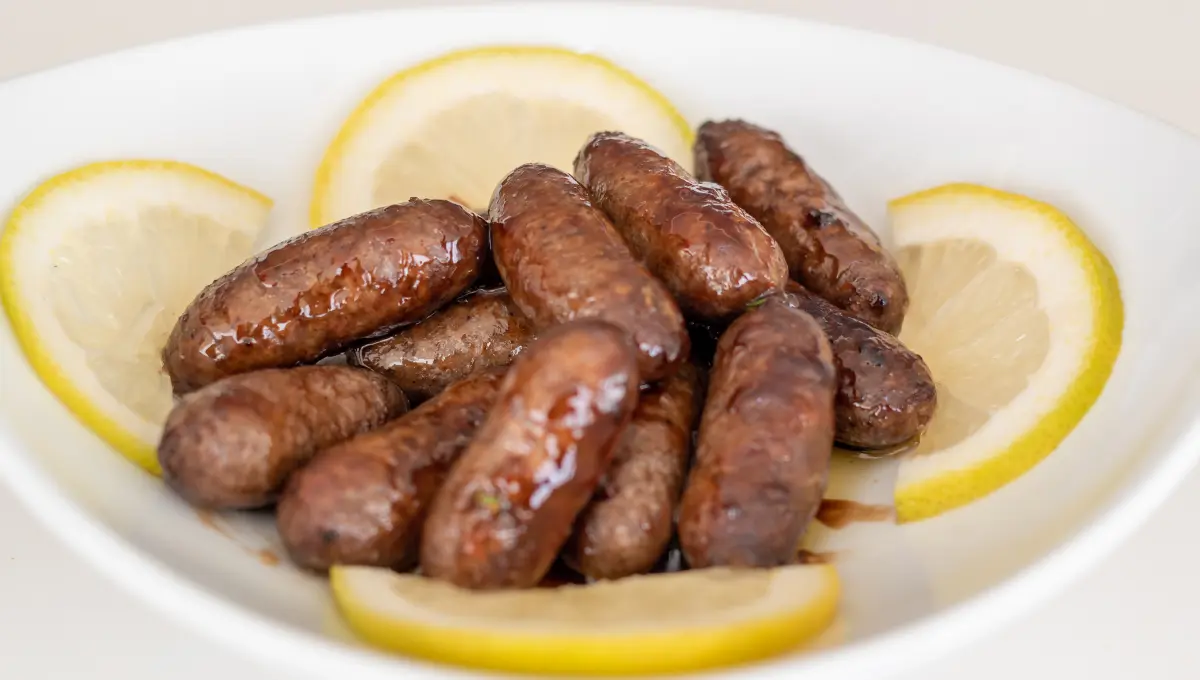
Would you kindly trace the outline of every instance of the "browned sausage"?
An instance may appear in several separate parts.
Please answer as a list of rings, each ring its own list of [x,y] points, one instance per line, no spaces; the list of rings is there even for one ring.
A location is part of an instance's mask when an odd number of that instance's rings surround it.
[[[322,571],[337,563],[404,569],[415,565],[421,529],[428,508],[450,468],[462,452],[495,401],[503,376],[503,369],[491,369],[459,381],[413,411],[374,430],[326,449],[291,477],[279,502],[276,519],[280,535],[293,561],[302,566]]]
[[[435,395],[452,383],[482,369],[508,365],[533,339],[532,326],[503,289],[475,291],[416,324],[401,330],[392,336],[350,350],[346,355],[350,364],[362,366],[383,374],[401,386],[411,401],[419,403]]]
[[[833,441],[835,373],[830,346],[817,322],[777,296],[743,315],[729,327],[720,340],[700,427],[696,461],[683,494],[678,525],[681,547],[692,568],[715,566],[766,567],[787,564],[794,559],[799,540],[818,507],[825,488]]]
[[[589,139],[575,159],[575,176],[589,188],[594,204],[605,212],[636,256],[669,288],[686,314],[704,320],[727,319],[741,313],[747,304],[769,292],[782,289],[788,277],[788,265],[778,245],[756,220],[733,202],[726,190],[715,184],[698,182],[679,165],[642,141],[618,132],[598,132]]]
[[[430,509],[421,544],[421,569],[427,575],[469,588],[533,587],[542,579],[570,534],[576,517],[589,501],[636,404],[638,391],[637,354],[624,332],[606,322],[587,320],[560,325],[543,333],[510,367],[495,406],[450,474]]]
[[[723,185],[739,205],[755,216],[779,244],[787,259],[792,277],[814,292],[853,315],[888,333],[899,333],[908,304],[907,288],[896,261],[881,245],[875,233],[847,207],[836,191],[775,133],[743,121],[706,122],[699,128],[694,149],[697,176]]]
[[[240,509],[260,507],[273,502],[291,473],[307,462],[317,451],[371,429],[406,411],[408,405],[401,390],[383,377],[361,369],[343,366],[308,366],[289,369],[269,369],[228,377],[182,397],[168,416],[157,452],[166,483],[193,505],[215,509]]]
[[[838,375],[838,388],[835,401],[836,439],[846,446],[868,449],[896,446],[912,439],[921,433],[932,417],[937,403],[936,387],[928,368],[922,358],[907,348],[894,337],[851,316],[794,283],[788,287],[788,299],[820,324],[830,342]]]
[[[699,379],[695,368],[686,363],[676,374],[643,393],[594,499],[578,518],[573,538],[564,552],[564,559],[577,571],[593,579],[616,579],[649,571],[664,553],[674,531],[674,517],[690,456],[693,423],[699,411]]]
[[[546,165],[526,164],[512,171],[497,187],[490,204],[492,244],[497,266],[513,300],[539,331],[573,319],[595,318],[610,322],[631,336],[639,352],[639,370],[643,380],[654,381],[671,374],[688,355],[688,340],[682,315],[667,289],[644,268],[634,258],[604,214],[592,205],[585,188],[569,175]]]
[[[475,280],[486,252],[486,222],[475,214],[449,201],[415,200],[367,212],[292,238],[243,263],[204,289],[176,322],[163,353],[163,362],[177,394],[197,389],[224,376],[270,367],[282,367],[309,362],[340,350],[352,341],[421,319],[455,297]]]

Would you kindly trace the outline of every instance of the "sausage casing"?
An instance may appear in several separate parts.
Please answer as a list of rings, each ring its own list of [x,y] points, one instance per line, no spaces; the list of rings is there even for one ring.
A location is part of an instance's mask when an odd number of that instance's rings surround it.
[[[696,459],[682,497],[678,527],[681,546],[690,566],[700,568],[711,566],[766,567],[787,564],[794,559],[801,536],[819,506],[825,488],[833,442],[835,371],[830,347],[817,321],[775,296],[746,313],[727,328],[720,341],[700,425]]]
[[[470,441],[496,399],[503,376],[503,368],[477,373],[456,383],[412,411],[372,431],[340,443],[319,453],[311,462],[291,477],[277,507],[277,524],[283,542],[294,562],[313,570],[325,570],[338,563],[403,569],[415,565],[422,525],[430,504],[449,470]]]
[[[740,120],[704,123],[698,130],[694,150],[697,176],[724,185],[734,200],[761,223],[778,243],[786,257],[792,277],[809,289],[847,312],[884,331],[898,334],[908,305],[908,292],[896,260],[883,248],[876,234],[849,209],[834,189],[785,144],[779,134]]]
[[[705,320],[728,319],[740,313],[750,302],[774,290],[781,290],[788,278],[788,265],[780,248],[758,222],[732,200],[724,188],[714,184],[698,182],[678,164],[644,142],[618,132],[603,132],[592,135],[575,160],[575,176],[589,188],[594,203],[606,213],[636,256],[665,284],[688,316]]]
[[[486,252],[487,225],[481,217],[452,202],[437,200],[414,200],[360,214],[294,237],[241,264],[205,288],[177,320],[163,352],[163,362],[177,394],[197,389],[222,377],[268,367],[284,367],[314,361],[364,337],[389,331],[395,326],[419,320],[457,296],[476,279]]]
[[[936,386],[924,360],[894,337],[851,316],[796,284],[788,286],[787,299],[813,317],[821,326],[830,342],[838,375],[838,387],[835,400],[836,438],[840,443],[854,448],[875,449],[895,446],[911,440],[922,432],[934,414],[937,402]]]
[[[242,509],[260,507],[273,502],[289,476],[320,450],[369,430],[406,411],[408,403],[400,389],[381,376],[362,369],[343,366],[307,366],[288,369],[269,369],[228,377],[182,397],[169,414],[157,451],[165,482],[191,504],[212,509]]]
[[[578,518],[574,535],[564,552],[563,558],[577,571],[593,579],[616,579],[649,571],[665,552],[674,531],[674,518],[690,456],[693,424],[698,413],[701,395],[698,372],[689,364],[684,364],[677,373],[655,386],[643,391],[629,425],[622,435],[611,464],[592,501]]]
[[[420,546],[422,573],[467,588],[533,587],[542,579],[570,534],[576,517],[590,500],[636,404],[638,388],[637,354],[623,331],[605,322],[586,320],[559,325],[543,333],[509,368],[495,406],[449,475],[431,507]]]
[[[434,396],[451,384],[483,369],[508,365],[533,339],[532,326],[503,289],[474,291],[418,323],[402,329],[393,335],[352,349],[347,354],[349,363],[367,368],[382,374],[398,384],[413,402],[420,403]]]
[[[643,380],[654,381],[671,374],[688,355],[688,338],[680,310],[664,285],[639,264],[605,215],[591,203],[586,189],[569,175],[546,165],[528,164],[513,170],[498,186],[490,203],[492,245],[497,266],[513,300],[539,331],[569,320],[595,318],[615,325],[632,337],[639,354],[639,369]]]

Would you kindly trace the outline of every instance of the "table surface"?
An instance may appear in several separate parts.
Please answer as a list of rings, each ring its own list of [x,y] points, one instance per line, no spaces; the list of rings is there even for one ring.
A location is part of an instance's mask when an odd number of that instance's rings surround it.
[[[1193,38],[1200,21],[1200,4],[1189,0],[971,0],[761,0],[739,3],[752,8],[860,27],[949,47],[1065,81],[1200,134],[1200,43]],[[1200,663],[1192,629],[1200,603],[1200,543],[1178,539],[1192,534],[1190,520],[1200,514],[1200,474],[1197,470],[1137,534],[1094,571],[1028,615],[982,641],[956,651],[898,680],[1008,680],[1013,677],[1086,677],[1096,680],[1137,676],[1168,680],[1195,677]],[[166,677],[178,680],[293,678],[207,640],[157,613],[81,563],[0,486],[0,677],[27,680],[102,675],[137,680]],[[35,2],[0,1],[0,79],[132,45],[231,26],[299,16],[423,3],[400,0],[120,0],[39,0]],[[692,5],[735,5],[731,0],[692,1]]]

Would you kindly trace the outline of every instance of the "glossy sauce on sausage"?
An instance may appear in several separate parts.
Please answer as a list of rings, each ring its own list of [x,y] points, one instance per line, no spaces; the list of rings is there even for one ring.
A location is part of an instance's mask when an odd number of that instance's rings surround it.
[[[263,368],[288,366],[315,361],[365,337],[385,333],[400,325],[418,321],[457,296],[477,278],[487,250],[487,225],[479,216],[449,201],[414,200],[363,213],[294,237],[245,262],[204,289],[177,320],[163,352],[163,361],[176,393],[192,391],[225,376]]]
[[[610,324],[596,321],[578,321],[558,326],[544,333],[509,369],[496,405],[449,476],[430,510],[421,547],[421,565],[423,573],[467,588],[533,587],[542,579],[571,532],[575,518],[591,498],[635,406],[639,382],[636,367],[636,353],[623,332]]]

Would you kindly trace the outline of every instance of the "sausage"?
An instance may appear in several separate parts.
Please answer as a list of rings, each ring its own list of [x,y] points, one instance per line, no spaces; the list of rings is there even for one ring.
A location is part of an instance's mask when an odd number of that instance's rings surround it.
[[[910,441],[921,433],[932,418],[937,402],[936,386],[927,366],[921,357],[904,346],[898,339],[845,313],[823,299],[793,283],[786,294],[790,303],[812,316],[820,325],[830,342],[837,371],[837,390],[835,400],[836,440],[846,446],[865,449],[887,448]]]
[[[175,324],[163,353],[163,362],[176,393],[186,393],[226,376],[253,370],[311,362],[340,350],[353,341],[421,319],[455,297],[476,279],[486,252],[486,223],[477,215],[448,200],[415,200],[366,212],[292,238],[247,261],[206,287],[191,303]]]
[[[168,416],[157,451],[165,482],[193,505],[213,509],[249,509],[271,504],[291,473],[309,461],[317,451],[378,426],[407,410],[407,402],[401,390],[383,377],[361,369],[343,366],[307,366],[288,369],[269,369],[228,377],[182,397]]]
[[[825,489],[833,442],[835,371],[830,345],[817,322],[776,295],[733,322],[720,339],[700,426],[696,459],[681,500],[678,531],[681,547],[688,562],[694,569],[712,566],[767,567],[791,563],[804,530],[816,512]]]
[[[277,523],[281,538],[294,563],[322,572],[337,563],[404,569],[415,565],[421,530],[426,512],[452,464],[458,459],[497,398],[504,369],[491,369],[461,380],[411,412],[376,429],[322,451],[312,461],[290,478],[277,507]]]
[[[467,588],[483,589],[533,587],[544,577],[571,532],[576,517],[591,498],[635,406],[638,392],[637,353],[624,331],[603,321],[585,320],[560,325],[545,332],[509,368],[495,406],[451,472],[430,509],[421,543],[420,564],[424,574]]]
[[[788,278],[788,265],[778,245],[755,219],[734,203],[725,189],[715,184],[698,182],[681,166],[642,141],[618,132],[594,133],[575,159],[575,176],[589,188],[593,203],[607,214],[632,251],[650,271],[665,283],[687,315],[703,320],[728,319],[742,312],[748,303],[772,291],[781,290]]]
[[[604,214],[591,204],[586,189],[569,175],[546,165],[525,164],[512,171],[497,187],[490,202],[491,236],[496,264],[513,300],[539,331],[573,319],[595,318],[611,323],[630,335],[638,350],[639,371],[643,380],[656,381],[670,374],[688,357],[689,345],[682,314],[666,288],[637,262]]]
[[[791,277],[840,308],[887,333],[898,334],[908,305],[907,288],[897,262],[882,246],[876,234],[848,208],[837,192],[775,133],[738,119],[719,122],[706,122],[699,128],[694,147],[697,177],[724,185],[735,201],[753,215],[780,245],[789,265]]]
[[[699,410],[699,378],[695,368],[686,363],[678,372],[658,385],[643,392],[630,423],[622,435],[611,465],[593,499],[577,520],[575,532],[563,555],[564,559],[572,568],[593,579],[616,579],[649,571],[665,552],[674,531],[674,517],[689,460],[693,425]]]
[[[392,336],[365,344],[346,353],[350,365],[363,366],[386,376],[402,388],[411,401],[419,403],[434,396],[451,384],[479,370],[508,365],[533,339],[532,326],[503,289],[477,291],[442,309],[419,323],[402,329]]]

